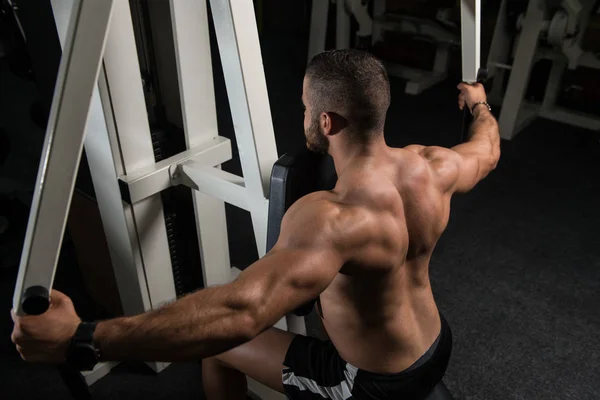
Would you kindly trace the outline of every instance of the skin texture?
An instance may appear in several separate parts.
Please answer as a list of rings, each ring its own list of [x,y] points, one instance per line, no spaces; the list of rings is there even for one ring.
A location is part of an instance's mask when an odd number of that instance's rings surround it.
[[[408,368],[430,347],[440,332],[441,322],[429,281],[429,261],[436,244],[447,225],[452,194],[469,191],[495,168],[500,156],[500,142],[496,120],[485,107],[472,104],[486,99],[482,85],[459,85],[459,108],[467,105],[474,115],[470,141],[450,149],[415,145],[404,148],[387,147],[382,132],[373,132],[371,141],[359,144],[350,140],[343,116],[325,112],[313,115],[306,92],[310,90],[305,79],[303,99],[306,109],[304,122],[307,146],[314,151],[327,152],[333,157],[338,177],[334,190],[311,193],[297,201],[284,216],[279,241],[269,253],[249,267],[232,283],[198,291],[159,309],[135,316],[102,321],[98,325],[94,338],[104,360],[182,361],[203,359],[203,378],[207,398],[245,398],[246,374],[281,392],[281,364],[293,335],[270,327],[288,312],[321,295],[324,327],[343,359],[361,369],[381,373],[395,373]],[[71,301],[62,293],[53,290],[50,311],[40,316],[13,317],[15,324],[12,339],[23,358],[29,361],[54,363],[63,361],[66,347],[79,322]]]

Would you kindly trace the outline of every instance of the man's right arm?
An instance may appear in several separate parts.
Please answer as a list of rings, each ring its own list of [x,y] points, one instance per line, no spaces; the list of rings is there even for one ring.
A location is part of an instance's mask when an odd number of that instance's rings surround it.
[[[495,118],[484,105],[474,105],[479,101],[486,101],[486,96],[481,84],[473,85],[460,84],[459,106],[461,110],[466,104],[473,112],[473,120],[470,130],[470,139],[466,142],[458,145],[450,149],[436,146],[409,146],[405,149],[414,151],[418,153],[429,162],[439,187],[444,193],[464,193],[470,191],[475,185],[486,177],[496,166],[500,157],[500,140],[498,124]]]
[[[454,152],[457,156],[449,153],[448,158],[454,158],[453,162],[457,163],[457,175],[453,187],[453,192],[463,193],[469,191],[495,169],[500,157],[500,140],[498,124],[495,118],[487,108],[481,105],[473,110],[473,121],[470,130],[470,140],[454,147],[450,151]]]

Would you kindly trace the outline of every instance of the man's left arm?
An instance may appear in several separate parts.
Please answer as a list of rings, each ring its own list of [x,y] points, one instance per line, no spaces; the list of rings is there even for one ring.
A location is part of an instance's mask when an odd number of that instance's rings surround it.
[[[281,317],[316,297],[327,288],[345,262],[331,231],[331,219],[312,204],[302,207],[300,201],[292,206],[284,218],[279,241],[269,253],[244,270],[235,281],[224,285],[207,288],[188,295],[164,307],[135,316],[99,321],[93,338],[100,351],[101,360],[176,361],[197,360],[219,354],[250,340],[276,323]],[[58,362],[64,360],[64,350],[79,322],[69,298],[59,293],[53,293],[50,310],[39,316],[16,317],[12,338],[23,358],[33,361]]]
[[[103,360],[140,360],[173,361],[196,360],[219,354],[250,340],[276,323],[279,319],[299,306],[316,297],[329,285],[341,267],[340,258],[332,250],[307,248],[277,248],[244,270],[236,280],[226,285],[208,288],[186,296],[175,302],[160,309],[136,316],[103,321],[98,324],[94,337]]]

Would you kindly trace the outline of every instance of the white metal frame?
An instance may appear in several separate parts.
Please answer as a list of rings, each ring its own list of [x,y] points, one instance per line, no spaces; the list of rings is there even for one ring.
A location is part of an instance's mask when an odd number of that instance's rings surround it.
[[[372,27],[370,27],[371,21],[364,18],[369,16],[366,12],[366,5],[361,4],[359,0],[335,0],[336,8],[336,17],[335,40],[337,49],[346,49],[350,47],[350,30],[351,18],[355,13],[359,14],[360,21],[363,21],[363,29],[362,33],[365,35],[371,34]],[[328,17],[331,0],[318,0],[312,2],[310,32],[308,54],[308,61],[317,54],[325,50]]]
[[[24,288],[36,284],[51,290],[56,263],[47,263],[49,253],[58,255],[84,136],[86,152],[118,286],[125,314],[133,314],[155,308],[175,298],[160,191],[172,185],[186,185],[194,189],[194,202],[205,283],[210,286],[226,283],[239,271],[230,267],[224,201],[248,210],[251,215],[259,257],[265,255],[270,174],[277,155],[253,5],[250,0],[210,0],[211,7],[243,171],[243,178],[220,170],[220,164],[231,158],[231,142],[218,134],[209,41],[207,1],[171,0],[170,4],[178,77],[187,150],[157,164],[154,159],[129,6],[127,1],[115,1],[111,28],[102,18],[112,3],[106,0],[81,0],[82,9],[101,8],[92,17],[86,12],[86,20],[94,21],[69,36],[65,32],[73,1],[52,0],[60,40],[65,48],[50,125],[62,128],[48,131],[44,161],[41,165],[18,284],[16,288],[14,302],[18,307]],[[304,319],[290,315],[278,322],[277,327],[305,334]],[[252,381],[249,387],[263,398],[283,399],[280,395]],[[89,385],[108,372],[115,363],[105,363],[86,376]],[[52,143],[70,142],[57,157]],[[60,108],[65,99],[76,99],[76,107]],[[148,363],[158,373],[167,363]],[[52,248],[39,241],[52,238]],[[106,40],[103,63],[101,45]],[[55,181],[68,182],[61,185],[49,186]],[[65,65],[71,66],[66,79]],[[61,208],[58,213],[49,206]]]
[[[507,2],[502,0],[497,17],[490,49],[488,55],[486,68],[488,73],[489,78],[494,78],[492,82],[492,88],[488,94],[488,101],[492,104],[501,104],[502,100],[503,83],[505,73],[511,69],[512,67],[506,63],[511,53],[512,36],[508,25],[507,16]]]
[[[416,34],[425,35],[436,40],[437,44],[436,52],[433,65],[431,70],[427,70],[412,68],[403,65],[392,63],[386,63],[386,67],[390,75],[404,79],[408,81],[405,88],[405,94],[417,95],[443,81],[447,79],[451,47],[460,45],[460,38],[456,35],[430,20],[408,16],[397,15],[394,19],[387,19],[383,16],[378,18],[373,25],[384,31],[389,30],[411,34]]]
[[[312,2],[311,17],[310,31],[309,35],[308,60],[309,61],[317,54],[323,51],[326,46],[327,26],[330,0],[317,0]]]
[[[529,123],[536,118],[537,113],[534,107],[522,107],[523,99],[529,80],[529,76],[534,62],[539,40],[539,36],[542,30],[546,9],[546,3],[543,1],[529,1],[522,30],[519,36],[518,44],[508,84],[502,104],[502,108],[498,123],[499,123],[501,137],[505,139],[511,139],[515,133],[521,130],[523,126]],[[511,73],[514,71],[518,71],[518,73]]]
[[[408,80],[405,90],[407,94],[417,95],[447,78],[449,63],[450,47],[460,43],[460,38],[456,35],[429,20],[407,16],[400,16],[392,21],[385,19],[385,0],[373,0],[373,19],[368,15],[367,4],[363,4],[360,0],[336,0],[336,48],[341,49],[350,47],[350,17],[353,16],[359,23],[359,36],[371,36],[372,45],[381,39],[383,31],[388,30],[425,34],[439,41],[432,70],[422,70],[391,63],[386,63],[386,67],[390,75]],[[469,78],[476,75],[479,68],[479,48],[480,16],[475,11],[479,12],[479,0],[463,0],[462,4],[463,16],[463,29],[464,41],[469,44],[463,47],[463,54],[468,65],[466,73]],[[325,46],[329,8],[329,0],[325,1],[314,1],[311,13],[311,24],[309,44],[308,60],[318,53],[325,50]],[[475,67],[475,75],[470,72]]]
[[[478,73],[480,68],[480,43],[481,31],[480,27],[481,21],[481,0],[461,0],[461,34],[462,74],[463,82],[472,83],[477,82]]]
[[[549,28],[547,19],[553,16],[548,14],[547,2],[530,0],[520,26],[522,27],[514,46],[510,46],[512,37],[506,29],[506,0],[502,0],[487,64],[488,70],[495,80],[489,98],[493,104],[501,104],[499,123],[501,137],[509,140],[513,138],[525,127],[539,117],[573,125],[596,131],[600,130],[600,118],[555,106],[561,79],[568,63],[600,69],[600,60],[589,53],[577,53],[575,59],[572,52],[566,55],[560,52],[569,49],[549,50],[539,48],[540,34]],[[543,58],[552,60],[552,65],[542,103],[538,104],[524,100],[524,96],[527,89],[531,70],[535,62]],[[581,10],[581,23],[579,36],[583,33],[593,2],[585,2]],[[506,71],[510,72],[507,88],[503,94],[502,85]],[[564,43],[563,47],[577,47],[576,39],[568,39],[568,43]],[[511,56],[515,57],[512,65],[506,65]]]
[[[350,35],[351,11],[347,4],[347,0],[336,0],[336,48],[341,49],[348,49],[350,46]]]
[[[123,203],[116,177],[127,171],[151,167],[154,161],[137,57],[132,58],[130,54],[136,54],[128,2],[117,1],[114,6],[115,10],[111,26],[107,33],[107,44],[98,85],[94,90],[86,129],[85,144],[87,158],[123,309],[126,315],[133,315],[156,307],[175,298],[175,292],[166,237],[166,229],[162,212],[162,203],[159,193],[133,205]],[[59,38],[65,47],[68,43],[64,36],[64,26],[74,1],[53,0],[53,7]],[[115,363],[103,363],[86,375],[87,384],[92,384],[106,374]],[[149,362],[149,367],[158,372],[165,368],[169,363]],[[119,131],[128,133],[119,135]]]
[[[372,9],[373,13],[373,20],[380,20],[384,19],[385,14],[386,10],[386,0],[373,0],[373,5]],[[383,36],[383,30],[380,24],[374,24],[373,26],[372,41],[372,45],[382,40]]]
[[[219,167],[222,162],[231,159],[231,145],[229,140],[218,136],[218,130],[211,57],[207,6],[206,1],[185,0],[169,0],[170,5],[181,107],[187,149],[197,148],[199,146],[212,146],[210,150],[198,157],[198,162],[207,162],[210,167]],[[226,283],[229,279],[229,250],[225,216],[225,206],[223,200],[211,197],[198,191],[193,191],[193,199],[202,265],[204,282],[208,286]],[[221,159],[217,148],[212,144],[216,142],[223,142],[222,149],[226,152]],[[211,160],[209,156],[217,157]]]
[[[13,302],[13,306],[18,314],[24,314],[22,302],[24,293],[27,288],[39,286],[49,289],[52,285],[77,172],[83,144],[84,132],[95,82],[99,72],[99,66],[106,40],[106,33],[112,13],[112,1],[78,3],[69,15],[68,28],[65,33],[68,38],[60,64],[54,96],[48,122],[45,140],[36,183]]]

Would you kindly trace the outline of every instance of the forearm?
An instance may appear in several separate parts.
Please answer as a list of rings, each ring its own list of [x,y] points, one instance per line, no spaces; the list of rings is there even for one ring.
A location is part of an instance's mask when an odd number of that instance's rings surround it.
[[[98,324],[94,336],[94,340],[99,348],[102,360],[113,361],[176,361],[197,360],[219,354],[251,339],[252,327],[248,305],[230,284],[222,286],[205,289],[189,295],[159,309],[135,316],[102,321]]]
[[[495,169],[500,157],[500,139],[498,125],[494,116],[490,113],[488,109],[482,106],[478,106],[473,111],[473,121],[470,130],[470,140],[453,147],[457,169],[457,175],[456,179],[451,187],[455,193],[465,193],[471,190],[475,185],[486,177],[491,171]]]
[[[474,108],[473,113],[473,121],[470,128],[470,137],[469,142],[478,142],[489,146],[492,157],[497,163],[500,155],[500,139],[498,123],[493,115],[486,107],[479,105]]]

